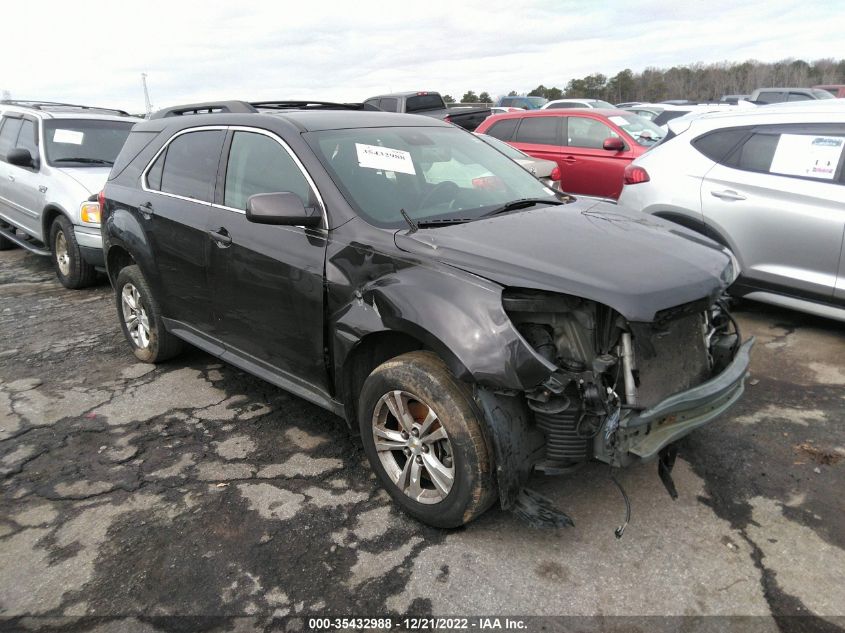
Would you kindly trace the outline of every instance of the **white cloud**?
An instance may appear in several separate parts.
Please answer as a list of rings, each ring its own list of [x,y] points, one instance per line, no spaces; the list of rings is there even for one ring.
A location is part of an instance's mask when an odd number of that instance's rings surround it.
[[[129,4],[79,1],[38,2],[38,13],[24,2],[4,6],[0,58],[0,86],[17,97],[79,102],[141,110],[144,106],[139,73],[147,72],[153,103],[158,106],[208,99],[321,98],[331,100],[359,100],[387,90],[430,89],[459,96],[468,89],[499,94],[510,90],[527,91],[541,83],[563,87],[569,79],[593,72],[612,74],[627,67],[638,71],[645,67],[754,58],[769,61],[790,57],[813,59],[837,55],[843,18],[833,2],[798,2],[783,0],[760,2],[656,0],[591,2],[507,0],[427,0],[423,3],[358,1],[354,2],[259,1],[241,5],[152,1]]]

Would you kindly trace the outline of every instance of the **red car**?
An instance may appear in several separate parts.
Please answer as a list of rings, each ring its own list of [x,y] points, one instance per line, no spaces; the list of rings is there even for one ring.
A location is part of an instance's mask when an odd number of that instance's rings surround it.
[[[501,114],[487,118],[475,131],[501,139],[533,157],[555,161],[561,169],[561,188],[568,193],[618,198],[622,190],[624,169],[635,159],[657,143],[663,137],[663,131],[648,120],[630,112],[614,109],[550,109]]]

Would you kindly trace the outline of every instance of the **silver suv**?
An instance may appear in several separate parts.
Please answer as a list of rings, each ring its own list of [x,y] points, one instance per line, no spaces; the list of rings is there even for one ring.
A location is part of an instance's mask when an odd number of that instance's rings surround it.
[[[828,100],[765,106],[670,122],[674,136],[637,159],[626,169],[624,186],[618,204],[668,219],[702,233],[729,247],[740,263],[741,275],[730,291],[734,295],[845,321],[845,100]]]
[[[81,288],[91,284],[96,278],[96,269],[103,266],[102,241],[100,230],[100,208],[95,196],[102,190],[109,172],[131,129],[138,120],[123,111],[55,103],[23,101],[5,101],[0,104],[0,250],[21,246],[37,254],[51,257],[61,284],[69,288]]]

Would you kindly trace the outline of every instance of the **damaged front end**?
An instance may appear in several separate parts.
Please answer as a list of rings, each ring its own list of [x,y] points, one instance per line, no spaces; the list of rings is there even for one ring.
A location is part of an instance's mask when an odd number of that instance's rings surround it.
[[[674,458],[674,442],[727,410],[742,395],[753,339],[742,344],[739,329],[722,302],[706,299],[659,312],[650,323],[630,322],[613,309],[593,301],[538,290],[506,289],[502,297],[504,310],[528,344],[556,369],[539,386],[521,393],[499,394],[497,402],[510,400],[510,425],[521,415],[522,438],[509,448],[508,461],[524,460],[518,474],[524,486],[526,470],[562,475],[593,459],[608,463],[613,469],[660,458],[660,475],[671,494],[675,490],[669,475]],[[500,470],[500,482],[511,490],[500,490],[504,506],[514,495],[515,476],[503,482]],[[489,421],[493,413],[493,401],[488,393],[479,398]]]

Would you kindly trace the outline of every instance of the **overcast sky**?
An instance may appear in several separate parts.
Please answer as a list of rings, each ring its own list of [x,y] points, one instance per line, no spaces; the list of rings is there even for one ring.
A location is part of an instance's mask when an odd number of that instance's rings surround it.
[[[146,71],[154,107],[211,99],[319,98],[325,100],[359,101],[380,92],[425,89],[461,96],[468,89],[497,96],[512,90],[527,91],[540,84],[563,87],[567,81],[596,71],[610,76],[627,67],[633,70],[701,62],[844,57],[845,12],[841,0],[738,2],[734,0],[582,0],[459,0],[311,2],[307,0],[239,3],[159,1],[119,2],[62,1],[30,2],[4,2],[0,42],[0,87],[16,97],[112,106],[140,112],[144,106],[140,74]]]

